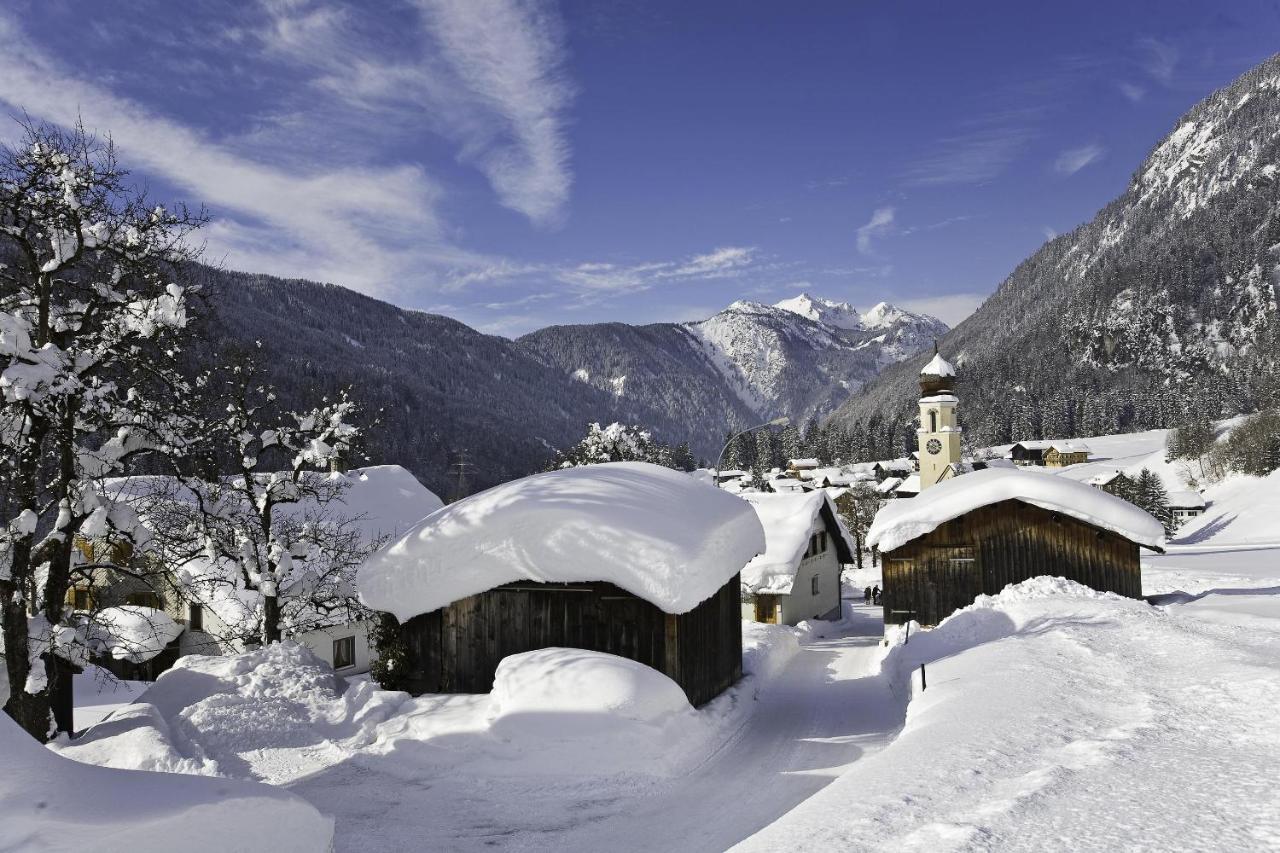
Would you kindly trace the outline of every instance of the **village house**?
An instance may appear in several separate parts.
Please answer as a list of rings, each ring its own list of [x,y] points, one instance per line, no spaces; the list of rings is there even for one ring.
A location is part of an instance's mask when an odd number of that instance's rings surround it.
[[[432,515],[371,557],[359,570],[357,584],[365,606],[392,614],[400,621],[399,642],[404,651],[403,687],[413,693],[489,693],[498,664],[509,655],[550,647],[573,647],[630,658],[666,674],[682,688],[694,706],[708,702],[740,678],[742,665],[740,570],[766,547],[764,533],[750,503],[686,474],[646,463],[609,463],[547,472],[509,482],[455,503]]]
[[[132,651],[94,660],[120,677],[135,680],[153,680],[180,657],[189,654],[232,654],[244,651],[251,645],[239,637],[235,626],[253,617],[232,584],[201,591],[183,582],[200,570],[177,572],[154,564],[152,554],[134,555],[128,542],[76,541],[89,563],[109,555],[117,565],[136,568],[134,575],[105,568],[82,574],[66,595],[69,607],[101,622],[99,613],[124,606],[132,609],[147,608],[159,614],[151,619],[158,626],[176,625],[179,631],[159,650],[148,649],[146,657]],[[371,544],[397,535],[444,504],[401,466],[386,465],[354,469],[340,474],[348,483],[340,503],[333,503],[334,511],[351,519],[364,541]],[[345,675],[367,673],[373,659],[366,620],[350,620],[334,613],[330,624],[322,624],[289,636]],[[117,492],[130,491],[144,524],[157,507],[151,495],[162,490],[153,488],[155,477],[109,480],[107,487]],[[181,499],[185,489],[166,489],[164,500]]]
[[[1046,440],[1044,441],[1025,441],[1014,444],[1007,455],[1015,464],[1027,466],[1040,466],[1054,468],[1060,468],[1087,462],[1091,451],[1087,445],[1080,441]]]
[[[840,579],[842,564],[854,563],[854,544],[827,492],[819,490],[801,494],[742,494],[757,514],[765,534],[766,548],[741,570],[742,618],[759,622],[794,625],[808,619],[834,619],[839,617],[841,600]]]
[[[1203,514],[1206,508],[1206,503],[1202,495],[1197,492],[1188,490],[1169,491],[1168,498],[1168,507],[1175,521],[1180,525]]]

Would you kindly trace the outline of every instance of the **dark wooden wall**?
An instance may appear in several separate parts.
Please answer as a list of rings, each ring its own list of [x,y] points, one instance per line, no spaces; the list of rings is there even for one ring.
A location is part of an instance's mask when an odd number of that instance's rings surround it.
[[[914,618],[923,624],[935,624],[957,609],[972,603],[978,594],[996,594],[1007,585],[1042,575],[1061,576],[1096,589],[1134,597],[1142,596],[1138,545],[1120,536],[1066,516],[1012,500],[986,506],[946,523],[926,535],[883,555],[883,603],[886,623],[899,624]]]
[[[508,655],[550,647],[568,647],[599,651],[630,658],[667,674],[683,688],[694,706],[706,703],[741,677],[741,624],[739,579],[736,574],[717,593],[687,614],[672,615],[610,583],[597,582],[574,584],[513,583],[473,596],[405,622],[401,630],[408,649],[411,674],[407,687],[411,693],[485,693],[490,692],[498,663]]]

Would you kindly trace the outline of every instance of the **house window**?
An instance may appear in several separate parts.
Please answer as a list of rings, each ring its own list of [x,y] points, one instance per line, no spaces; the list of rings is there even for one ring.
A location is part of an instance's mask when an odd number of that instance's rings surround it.
[[[141,606],[156,609],[162,609],[163,605],[159,595],[152,591],[133,593],[127,596],[126,603],[130,605]]]
[[[819,576],[815,573],[811,578],[811,594],[815,596],[819,595]]]
[[[340,669],[355,666],[355,646],[354,635],[338,639],[333,641],[333,663],[334,669]]]
[[[194,631],[204,631],[203,620],[203,609],[202,605],[195,603],[188,604],[188,629]]]

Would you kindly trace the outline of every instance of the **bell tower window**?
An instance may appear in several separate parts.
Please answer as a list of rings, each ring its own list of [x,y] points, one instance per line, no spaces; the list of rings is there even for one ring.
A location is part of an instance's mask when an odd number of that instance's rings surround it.
[[[937,414],[936,410],[931,410],[929,413],[929,432],[937,432]]]

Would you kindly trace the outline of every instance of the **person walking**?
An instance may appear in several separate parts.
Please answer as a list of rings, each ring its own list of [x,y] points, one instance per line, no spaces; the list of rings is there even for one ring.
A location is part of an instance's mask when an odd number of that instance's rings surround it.
[[[881,590],[877,584],[872,590],[872,604],[876,605],[880,605]]]
[[[868,585],[864,590],[864,605],[870,605],[872,600],[872,588]]]

